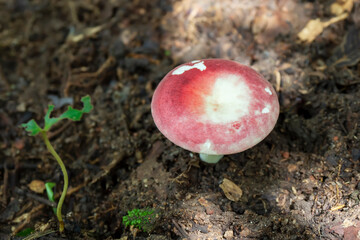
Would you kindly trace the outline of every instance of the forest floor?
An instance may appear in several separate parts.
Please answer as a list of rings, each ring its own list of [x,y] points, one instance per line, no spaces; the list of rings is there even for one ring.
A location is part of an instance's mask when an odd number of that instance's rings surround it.
[[[25,0],[0,0],[0,239],[23,239],[24,230],[34,230],[28,239],[300,239],[360,239],[360,129],[360,0],[319,1],[271,0],[236,1],[228,0],[154,0],[150,1],[132,0],[35,1]],[[166,73],[181,63],[203,58],[225,58],[249,65],[263,75],[274,87],[278,94],[281,110],[276,127],[267,138],[254,147],[244,152],[224,157],[218,164],[210,165],[200,162],[198,156],[174,145],[158,131],[153,121],[150,109],[151,97],[157,85]],[[66,164],[70,180],[70,187],[62,210],[65,223],[65,232],[59,233],[57,220],[43,187],[45,182],[56,182],[55,194],[58,200],[63,184],[62,173],[39,136],[31,137],[19,126],[33,118],[41,124],[49,103],[55,105],[54,116],[60,115],[69,104],[81,109],[81,96],[91,95],[94,109],[79,122],[63,121],[50,130],[50,140]],[[154,209],[149,231],[124,226],[122,219],[131,209]],[[224,181],[235,183],[238,194],[224,189]],[[225,192],[239,196],[234,199]]]

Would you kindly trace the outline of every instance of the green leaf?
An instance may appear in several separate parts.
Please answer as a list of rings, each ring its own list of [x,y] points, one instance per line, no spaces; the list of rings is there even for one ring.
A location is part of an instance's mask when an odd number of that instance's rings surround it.
[[[65,118],[69,119],[73,121],[79,121],[84,113],[89,113],[93,108],[93,106],[91,104],[91,100],[90,96],[84,96],[86,97],[82,97],[81,101],[83,102],[83,106],[84,105],[82,110],[73,109],[70,105],[68,109],[68,110],[62,114],[59,118],[63,119]]]
[[[28,122],[20,125],[23,127],[24,127],[27,132],[30,132],[30,135],[34,136],[35,135],[36,135],[42,130],[35,121],[35,119],[34,121],[33,119]]]
[[[45,182],[45,187],[47,194],[49,200],[53,202],[55,202],[53,189],[56,185],[54,182],[47,182],[46,184]],[[56,215],[56,210],[58,209],[54,208],[53,209],[53,210]]]
[[[34,229],[32,228],[27,228],[17,233],[16,236],[21,237],[25,237],[29,236],[33,231],[34,233]]]
[[[171,55],[171,51],[169,50],[165,50],[164,53],[165,56],[170,56]]]
[[[84,106],[82,110],[84,114],[85,113],[89,113],[93,108],[93,105],[91,103],[91,97],[88,95],[87,95],[83,97],[82,96],[81,101],[82,101]]]
[[[27,123],[20,125],[33,136],[37,134],[41,131],[49,131],[50,128],[59,121],[63,119],[68,119],[74,121],[79,121],[84,113],[88,113],[93,109],[93,105],[91,103],[91,97],[88,95],[83,97],[82,96],[81,100],[83,103],[83,109],[79,110],[69,106],[67,111],[66,111],[58,117],[53,118],[51,117],[50,116],[54,108],[54,105],[49,105],[48,108],[47,112],[44,118],[45,124],[44,128],[42,129],[39,127],[37,123],[33,119],[31,120]]]
[[[91,103],[91,99],[89,95],[82,97],[81,100],[83,103],[83,109],[79,110],[69,106],[67,111],[60,115],[60,117],[56,118],[50,118],[49,116],[53,109],[53,105],[49,105],[49,108],[47,113],[45,117],[45,125],[44,130],[47,131],[51,128],[52,125],[63,119],[68,119],[73,121],[77,121],[81,120],[83,113],[89,113],[93,108],[92,104]]]
[[[53,182],[48,182],[44,184],[46,185],[45,186],[48,198],[50,201],[55,202],[54,197],[54,193],[52,189],[57,185]]]
[[[51,118],[50,115],[54,108],[54,105],[49,105],[48,108],[47,112],[44,118],[45,123],[44,130],[47,131],[49,130],[51,126],[58,122],[58,121],[62,119],[56,118]]]

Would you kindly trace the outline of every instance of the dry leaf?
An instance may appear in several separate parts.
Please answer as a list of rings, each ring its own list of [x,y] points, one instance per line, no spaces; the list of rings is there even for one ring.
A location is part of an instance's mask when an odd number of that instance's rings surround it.
[[[334,15],[339,15],[345,12],[351,12],[351,11],[353,7],[353,0],[338,0],[331,4],[330,8],[330,12]]]
[[[28,183],[28,187],[29,187],[31,191],[38,193],[43,193],[45,189],[45,183],[43,181],[39,180],[33,180],[29,185]]]
[[[229,200],[234,201],[239,201],[242,195],[242,190],[236,184],[229,180],[225,178],[224,178],[223,182],[219,185],[222,190],[223,190],[225,195]]]
[[[312,20],[310,20],[307,24],[298,34],[299,39],[302,41],[310,43],[320,34],[322,33],[323,29],[324,29],[323,24],[319,18]]]
[[[348,13],[344,13],[340,15],[330,19],[330,20],[324,22],[319,19],[321,18],[314,19],[309,21],[305,27],[298,33],[298,37],[301,41],[305,42],[310,43],[315,40],[315,38],[323,32],[324,28],[325,28],[332,24],[345,19],[347,18],[349,14]]]
[[[329,210],[331,211],[336,211],[341,209],[345,207],[345,204],[339,204],[335,206],[334,206]]]
[[[104,24],[102,25],[101,25],[93,27],[88,27],[84,29],[79,33],[74,34],[74,33],[69,34],[67,37],[67,41],[70,42],[76,43],[81,41],[86,38],[91,37],[95,35],[104,29],[107,26]]]

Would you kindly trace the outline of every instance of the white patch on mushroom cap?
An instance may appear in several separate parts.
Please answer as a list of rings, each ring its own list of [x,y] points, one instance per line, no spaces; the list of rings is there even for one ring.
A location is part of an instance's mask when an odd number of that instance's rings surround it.
[[[172,74],[173,75],[180,75],[189,70],[193,69],[197,69],[201,71],[207,70],[206,69],[206,65],[205,67],[204,61],[199,62],[197,61],[193,61],[197,64],[191,65],[193,66],[187,65],[185,65],[181,66],[173,71]]]
[[[220,123],[222,124],[237,121],[242,117],[249,113],[248,109],[250,104],[251,97],[249,89],[245,82],[240,79],[239,80],[240,76],[232,75],[225,75],[217,78],[212,89],[212,91],[209,95],[205,96],[205,114],[201,117],[204,122],[208,121],[212,123]]]
[[[200,145],[200,151],[198,152],[209,154],[216,154],[216,152],[212,149],[212,145],[213,145],[211,141],[208,138],[204,143]]]
[[[272,95],[272,91],[267,87],[266,86],[265,91],[270,95]]]
[[[269,108],[266,107],[262,109],[262,113],[264,114],[265,113],[269,113],[270,112]]]

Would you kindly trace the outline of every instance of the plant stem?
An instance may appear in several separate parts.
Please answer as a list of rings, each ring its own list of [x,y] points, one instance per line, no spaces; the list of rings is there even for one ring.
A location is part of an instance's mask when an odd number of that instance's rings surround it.
[[[64,224],[61,213],[61,209],[67,192],[68,186],[68,176],[67,171],[63,162],[60,157],[54,149],[49,140],[47,136],[46,131],[41,131],[41,134],[44,141],[46,145],[48,150],[54,157],[60,166],[61,169],[63,174],[64,180],[64,184],[62,193],[57,206],[57,215],[56,213],[59,223],[59,228],[60,232],[63,232],[64,228]]]

